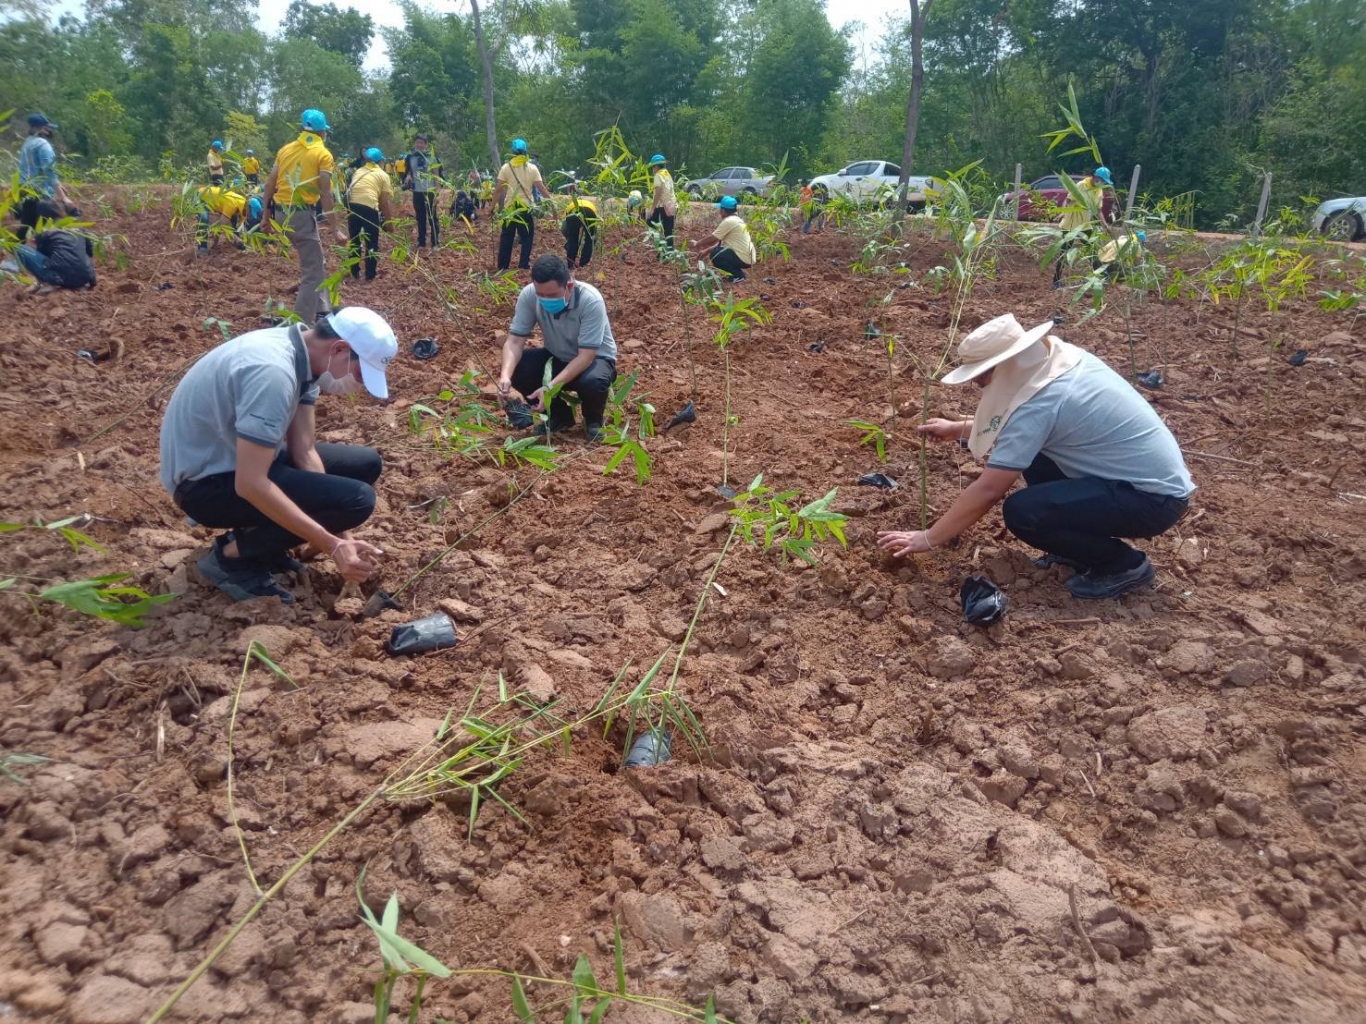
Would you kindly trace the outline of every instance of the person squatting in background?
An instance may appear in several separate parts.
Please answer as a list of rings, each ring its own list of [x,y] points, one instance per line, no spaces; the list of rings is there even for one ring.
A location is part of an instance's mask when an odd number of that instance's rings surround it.
[[[37,279],[36,292],[42,295],[59,287],[69,289],[94,288],[97,282],[96,270],[93,262],[93,245],[90,238],[68,229],[51,228],[37,232],[16,247],[15,255],[20,265]],[[54,199],[44,199],[37,204],[36,217],[39,221],[57,221],[62,219],[64,212]]]

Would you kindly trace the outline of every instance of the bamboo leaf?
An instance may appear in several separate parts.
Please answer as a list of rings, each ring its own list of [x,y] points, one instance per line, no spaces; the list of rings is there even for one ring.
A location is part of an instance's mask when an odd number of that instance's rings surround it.
[[[519,1024],[535,1024],[535,1018],[528,1002],[527,996],[519,975],[513,974],[512,979],[512,1002],[514,1011],[517,1015]]]
[[[613,958],[617,993],[623,996],[627,994],[627,983],[624,959],[624,947],[620,921],[614,921]]]

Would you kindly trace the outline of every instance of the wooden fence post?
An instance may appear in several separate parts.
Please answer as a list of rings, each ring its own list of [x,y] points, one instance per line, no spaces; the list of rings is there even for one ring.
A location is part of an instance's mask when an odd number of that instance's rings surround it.
[[[1133,169],[1124,220],[1127,225],[1132,220],[1132,214],[1136,198],[1141,169],[1141,165],[1136,164]]]
[[[1020,194],[1022,186],[1022,164],[1017,162],[1015,169],[1013,199],[1012,203],[1011,220],[1019,221]]]
[[[1268,171],[1265,175],[1263,187],[1252,234],[1254,238],[1259,236],[1269,202],[1272,180],[1272,174]]]

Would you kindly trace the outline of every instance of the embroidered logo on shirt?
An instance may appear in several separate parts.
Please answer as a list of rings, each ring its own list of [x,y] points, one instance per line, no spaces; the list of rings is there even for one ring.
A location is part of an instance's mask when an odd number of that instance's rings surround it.
[[[979,434],[989,434],[997,431],[1001,423],[1001,416],[994,416],[986,427],[979,431]]]

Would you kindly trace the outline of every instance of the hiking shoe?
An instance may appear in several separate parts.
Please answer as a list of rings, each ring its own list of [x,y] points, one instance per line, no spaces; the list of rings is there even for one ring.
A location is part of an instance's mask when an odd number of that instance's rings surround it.
[[[1083,572],[1087,571],[1085,566],[1074,560],[1050,553],[1046,553],[1040,557],[1031,560],[1038,569],[1047,569],[1059,565],[1072,569],[1077,572]]]
[[[585,434],[587,439],[590,444],[598,442],[601,438],[603,431],[603,427],[602,423],[590,423],[586,422],[584,426]]]
[[[215,587],[236,601],[244,601],[262,597],[275,597],[286,604],[295,602],[293,595],[275,582],[269,569],[239,558],[228,558],[222,554],[222,543],[218,540],[205,556],[196,563],[200,574]]]
[[[1068,579],[1065,585],[1076,598],[1083,600],[1094,600],[1115,599],[1132,590],[1151,586],[1155,579],[1155,571],[1146,555],[1137,567],[1117,573],[1103,574],[1092,572],[1076,575]]]

